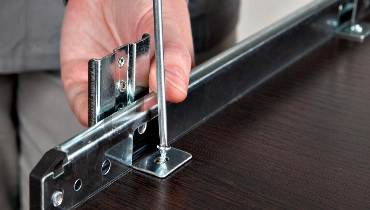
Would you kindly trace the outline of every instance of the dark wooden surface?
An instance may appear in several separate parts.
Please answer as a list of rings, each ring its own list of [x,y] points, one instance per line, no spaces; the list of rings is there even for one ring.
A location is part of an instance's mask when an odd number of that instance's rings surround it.
[[[173,146],[190,152],[193,156],[192,160],[166,179],[159,179],[134,171],[125,176],[83,204],[79,209],[259,209],[370,209],[370,40],[362,44],[343,40],[333,39],[284,71],[225,109],[174,143]]]

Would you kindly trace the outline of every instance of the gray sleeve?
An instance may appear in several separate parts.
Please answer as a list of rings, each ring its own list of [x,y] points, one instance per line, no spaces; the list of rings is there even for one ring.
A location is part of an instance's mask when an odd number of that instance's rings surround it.
[[[59,57],[60,33],[64,10],[64,5],[62,1],[50,0],[2,0],[2,7],[0,7],[0,25],[1,29],[0,36],[0,73],[14,73],[35,70],[44,70],[59,69],[60,64]]]

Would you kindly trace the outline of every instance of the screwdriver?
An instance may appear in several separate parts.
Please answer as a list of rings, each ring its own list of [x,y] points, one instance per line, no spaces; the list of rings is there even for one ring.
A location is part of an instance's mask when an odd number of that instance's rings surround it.
[[[167,121],[166,98],[165,79],[164,64],[164,60],[163,37],[162,14],[162,0],[153,0],[154,25],[155,47],[156,72],[157,89],[158,111],[159,134],[160,138],[160,144],[156,147],[159,149],[160,155],[159,160],[158,158],[158,163],[162,163],[166,162],[166,156],[167,150],[171,147],[168,147],[167,136]]]

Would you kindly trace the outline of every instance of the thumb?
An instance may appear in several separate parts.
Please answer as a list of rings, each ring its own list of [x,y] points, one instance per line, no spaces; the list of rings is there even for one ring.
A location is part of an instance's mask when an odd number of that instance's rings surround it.
[[[177,103],[182,101],[186,98],[188,89],[190,69],[191,69],[191,57],[190,53],[186,47],[181,41],[177,40],[168,40],[164,45],[164,64],[165,76],[166,98],[168,101]],[[150,88],[157,93],[156,68],[156,64],[154,56],[151,63],[149,78],[149,84]]]
[[[193,46],[189,15],[188,10],[186,5],[186,1],[183,1],[184,5],[181,5],[180,1],[176,1],[176,5],[167,5],[175,2],[173,1],[166,1],[163,5],[163,10],[162,19],[163,17],[164,57],[165,83],[166,91],[166,99],[171,102],[177,103],[182,101],[186,98],[188,89],[189,79],[190,72],[194,58]],[[156,67],[155,56],[152,56],[149,76],[149,86],[153,91],[157,92],[156,71]]]

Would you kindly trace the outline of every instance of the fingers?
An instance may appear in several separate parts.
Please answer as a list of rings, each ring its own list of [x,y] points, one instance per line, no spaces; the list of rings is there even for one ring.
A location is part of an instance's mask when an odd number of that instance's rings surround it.
[[[69,90],[67,90],[67,95],[70,105],[78,120],[83,126],[87,127],[88,125],[88,88],[87,90],[88,84],[86,83],[76,83],[72,85],[74,86],[70,86]]]
[[[86,70],[84,74],[80,69],[88,69],[87,62],[84,60],[71,60],[61,64],[62,72],[62,79],[69,104],[71,108],[78,120],[83,126],[88,127],[88,75]]]
[[[191,68],[191,57],[189,52],[185,45],[179,40],[169,40],[164,44],[164,59],[165,77],[166,95],[166,99],[171,102],[177,103],[182,101],[186,98],[188,89],[190,68]],[[149,86],[153,91],[157,92],[156,71],[156,65],[154,57],[151,63],[149,78]]]
[[[163,21],[164,51],[164,64],[165,74],[166,96],[167,100],[175,103],[183,101],[186,97],[188,88],[190,71],[194,58],[190,21],[186,1],[163,1],[163,12],[162,17]],[[156,71],[155,59],[153,54],[151,62],[149,77],[149,86],[153,91],[157,92]],[[152,40],[154,40],[154,36],[152,35]],[[150,47],[154,48],[154,44]]]

